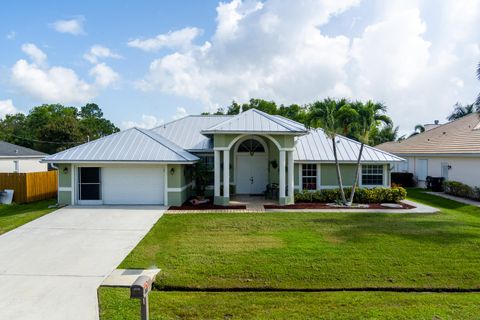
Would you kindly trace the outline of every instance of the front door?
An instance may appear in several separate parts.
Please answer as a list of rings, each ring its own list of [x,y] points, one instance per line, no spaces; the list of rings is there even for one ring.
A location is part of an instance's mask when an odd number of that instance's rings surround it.
[[[252,155],[248,154],[238,154],[236,160],[236,194],[261,194],[265,191],[268,180],[268,160],[266,154],[256,153]]]

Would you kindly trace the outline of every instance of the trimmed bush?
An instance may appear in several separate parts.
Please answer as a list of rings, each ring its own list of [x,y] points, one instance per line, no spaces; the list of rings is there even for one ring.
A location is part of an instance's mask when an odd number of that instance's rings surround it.
[[[470,186],[457,181],[445,181],[444,184],[444,189],[445,193],[452,195],[475,200],[480,201],[480,188],[478,187],[472,187]]]
[[[401,187],[389,188],[380,187],[378,188],[357,188],[355,193],[354,200],[355,203],[365,204],[378,203],[394,203],[405,199],[407,193],[405,189]],[[295,202],[331,203],[339,201],[341,197],[339,189],[324,189],[313,191],[305,190],[295,193]],[[345,188],[345,192],[347,198],[351,191],[351,188]]]

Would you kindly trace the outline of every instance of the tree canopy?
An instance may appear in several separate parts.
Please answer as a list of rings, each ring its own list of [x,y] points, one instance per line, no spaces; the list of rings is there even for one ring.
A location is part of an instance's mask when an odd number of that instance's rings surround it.
[[[0,121],[0,140],[5,141],[51,154],[112,133],[120,131],[110,120],[105,119],[102,110],[97,104],[89,103],[79,109],[75,107],[65,106],[58,104],[46,104],[32,108],[27,116],[21,113],[8,115]]]

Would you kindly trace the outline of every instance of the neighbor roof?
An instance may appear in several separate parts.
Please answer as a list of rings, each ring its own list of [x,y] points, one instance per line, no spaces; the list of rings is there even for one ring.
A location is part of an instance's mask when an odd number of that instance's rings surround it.
[[[402,141],[384,143],[376,147],[388,152],[401,155],[416,154],[480,154],[480,113],[473,113],[451,122],[444,124],[420,134],[408,138]]]
[[[137,128],[131,128],[76,147],[54,154],[43,159],[44,162],[60,163],[63,162],[167,162],[193,162],[198,160],[199,158],[191,154],[169,140],[154,132]]]
[[[270,115],[256,109],[250,109],[223,122],[201,131],[203,134],[224,133],[271,133],[294,134],[305,134],[307,131],[304,125],[289,119],[275,115]]]
[[[294,161],[320,161],[331,162],[335,161],[331,139],[328,138],[322,129],[313,129],[306,135],[297,138],[294,154]],[[337,136],[337,152],[338,160],[344,162],[355,162],[357,159],[361,144],[358,142],[342,136]],[[362,155],[362,162],[392,162],[403,161],[404,159],[389,153],[367,145],[365,145]]]
[[[212,139],[201,134],[201,131],[212,126],[214,126],[233,117],[234,116],[212,115],[191,115],[162,125],[150,130],[161,135],[183,148],[187,150],[196,151],[204,151],[213,149]]]
[[[23,157],[37,157],[39,158],[44,156],[47,155],[47,154],[28,148],[13,144],[4,141],[0,141],[0,158],[6,157],[10,158]]]

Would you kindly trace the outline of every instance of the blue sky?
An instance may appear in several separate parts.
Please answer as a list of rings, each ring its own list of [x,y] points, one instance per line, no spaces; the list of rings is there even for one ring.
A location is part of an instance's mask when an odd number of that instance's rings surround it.
[[[280,103],[306,103],[329,96],[379,100],[387,104],[394,119],[404,133],[410,131],[415,124],[431,122],[436,119],[443,121],[455,102],[471,103],[480,90],[480,83],[475,78],[475,66],[480,60],[480,7],[478,0],[452,1],[374,1],[346,0],[341,2],[321,1],[201,1],[24,1],[4,2],[0,14],[0,118],[6,113],[18,111],[25,112],[32,107],[44,103],[59,103],[78,106],[94,101],[103,108],[106,116],[123,129],[133,125],[149,127],[186,114],[194,114],[224,106],[234,99],[241,102],[256,97],[275,100]]]

